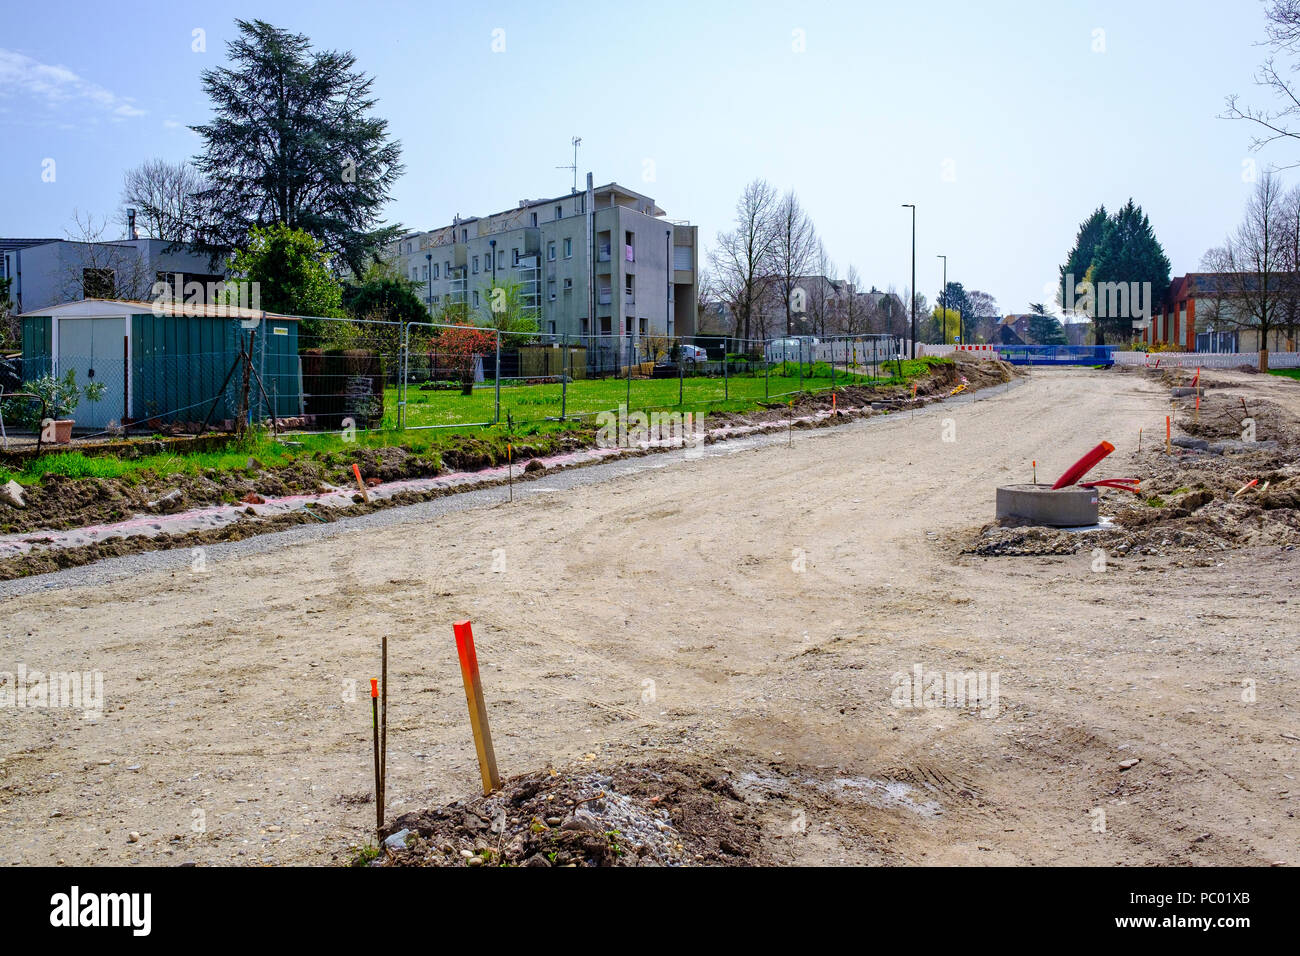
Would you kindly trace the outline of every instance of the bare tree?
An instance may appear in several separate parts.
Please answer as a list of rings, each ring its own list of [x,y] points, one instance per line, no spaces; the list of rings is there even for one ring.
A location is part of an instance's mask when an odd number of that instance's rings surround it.
[[[1235,93],[1226,97],[1226,108],[1222,118],[1245,120],[1259,128],[1258,135],[1252,138],[1251,148],[1256,151],[1279,139],[1300,140],[1300,130],[1293,125],[1300,121],[1300,88],[1284,72],[1296,73],[1296,65],[1279,67],[1276,60],[1276,54],[1293,56],[1300,52],[1300,0],[1274,0],[1265,10],[1267,20],[1265,45],[1273,51],[1260,68],[1255,77],[1256,84],[1271,91],[1282,106],[1271,109],[1239,106],[1239,97]],[[1300,164],[1290,163],[1280,168],[1289,168]]]
[[[1222,248],[1227,293],[1233,304],[1224,317],[1227,324],[1256,332],[1258,336],[1259,366],[1261,372],[1268,370],[1268,336],[1280,324],[1285,274],[1284,242],[1286,235],[1286,205],[1280,181],[1269,172],[1257,182],[1253,195],[1247,204],[1245,218]]]
[[[1283,198],[1281,221],[1281,246],[1279,287],[1280,297],[1280,310],[1279,323],[1285,333],[1287,351],[1294,351],[1297,334],[1297,328],[1300,324],[1300,284],[1297,280],[1300,275],[1300,187],[1291,189]]]
[[[805,277],[804,284],[805,300],[803,304],[813,332],[821,336],[825,336],[838,300],[838,283],[835,273],[835,266],[827,254],[821,239],[816,239],[812,259],[812,267],[815,271],[815,276]]]
[[[778,196],[769,184],[760,179],[747,185],[736,207],[735,230],[718,234],[716,246],[710,253],[715,292],[731,309],[735,324],[734,335],[747,341],[751,337],[764,294],[771,282],[777,233],[776,224]]]
[[[148,299],[157,277],[149,273],[148,264],[133,245],[123,240],[104,239],[108,224],[107,218],[96,219],[93,215],[74,210],[72,224],[65,231],[67,242],[60,250],[60,263],[55,274],[56,291],[62,301],[73,301],[84,298],[93,298],[144,301]]]
[[[846,334],[855,335],[869,331],[868,319],[871,308],[867,295],[859,290],[861,279],[856,266],[850,265],[846,274],[846,286],[842,309],[842,328]]]
[[[1200,267],[1202,271],[1211,274],[1205,289],[1198,290],[1196,318],[1198,329],[1212,333],[1216,333],[1233,324],[1229,319],[1231,304],[1228,293],[1228,284],[1225,279],[1230,266],[1226,248],[1215,247],[1208,250],[1201,258]]]
[[[794,292],[801,278],[811,271],[817,252],[817,240],[815,230],[810,218],[803,209],[793,189],[780,200],[776,217],[775,271],[777,285],[785,303],[786,336],[794,333],[794,317],[800,304],[793,301]]]
[[[119,221],[124,227],[128,225],[127,209],[136,210],[136,225],[142,237],[178,242],[188,242],[194,239],[199,203],[195,196],[205,187],[202,177],[188,162],[170,163],[161,159],[151,159],[124,173]]]

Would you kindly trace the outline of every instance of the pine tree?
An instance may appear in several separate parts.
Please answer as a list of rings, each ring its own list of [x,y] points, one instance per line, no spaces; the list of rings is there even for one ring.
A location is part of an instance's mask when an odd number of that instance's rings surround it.
[[[361,276],[366,259],[401,230],[398,226],[381,227],[380,214],[391,187],[402,172],[399,143],[387,140],[387,121],[373,116],[372,77],[354,69],[356,60],[350,52],[312,51],[309,39],[260,21],[236,20],[240,35],[229,44],[230,67],[202,71],[202,85],[212,102],[213,118],[206,124],[192,127],[205,145],[194,165],[208,185],[195,195],[200,204],[199,244],[214,256],[246,244],[249,227],[281,224],[307,232]]]
[[[1064,309],[1072,299],[1070,281],[1076,286],[1083,281],[1088,269],[1092,265],[1097,247],[1101,239],[1108,221],[1108,217],[1104,205],[1099,207],[1080,224],[1075,244],[1067,256],[1065,264],[1060,267],[1061,289],[1057,303]]]
[[[1154,311],[1155,304],[1163,300],[1170,284],[1170,263],[1145,214],[1130,200],[1108,220],[1093,259],[1094,292],[1096,296],[1094,322],[1097,344],[1104,344],[1106,336],[1116,339],[1130,339],[1134,333],[1133,320],[1137,317],[1139,308],[1147,305]],[[1107,306],[1114,304],[1104,292],[1110,283],[1122,283],[1130,288],[1143,289],[1146,283],[1150,284],[1149,300],[1138,303],[1130,294],[1127,310],[1113,310]],[[1111,311],[1125,311],[1119,315],[1104,314]],[[1148,299],[1147,293],[1142,293],[1143,299]]]

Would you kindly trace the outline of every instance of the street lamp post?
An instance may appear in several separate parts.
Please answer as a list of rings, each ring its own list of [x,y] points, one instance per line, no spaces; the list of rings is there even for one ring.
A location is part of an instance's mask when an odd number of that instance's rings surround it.
[[[916,321],[916,263],[915,259],[916,249],[915,204],[902,204],[902,208],[910,208],[912,212],[912,257],[911,280],[911,353],[910,357],[915,360],[916,354],[916,336],[917,332]]]
[[[432,315],[432,291],[432,270],[431,266],[432,260],[432,252],[426,252],[426,272],[425,276],[426,284],[426,291],[427,309]]]
[[[940,304],[942,311],[942,325],[944,344],[946,344],[947,330],[946,326],[947,318],[947,282],[946,277],[947,255],[937,255],[937,257],[944,260],[943,271],[943,281]]]

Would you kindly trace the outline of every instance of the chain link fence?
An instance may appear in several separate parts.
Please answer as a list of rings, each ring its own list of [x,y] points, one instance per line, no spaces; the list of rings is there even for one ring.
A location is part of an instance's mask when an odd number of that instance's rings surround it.
[[[240,421],[268,423],[281,430],[410,429],[463,428],[570,420],[619,409],[729,409],[788,400],[795,394],[901,379],[902,341],[891,335],[795,336],[762,340],[726,336],[574,335],[503,331],[460,325],[301,317],[268,318],[258,322],[232,320],[218,347],[192,351],[125,345],[120,355],[94,356],[64,354],[5,358],[0,368],[2,394],[29,392],[43,380],[72,372],[83,397],[71,414],[81,437],[128,429],[186,433],[234,429]],[[36,399],[0,397],[6,434],[32,426]],[[95,397],[84,394],[88,383],[96,382]]]

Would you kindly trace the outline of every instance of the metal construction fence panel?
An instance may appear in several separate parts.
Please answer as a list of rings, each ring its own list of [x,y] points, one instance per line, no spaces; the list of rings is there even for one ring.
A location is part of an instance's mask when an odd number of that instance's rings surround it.
[[[47,375],[73,369],[80,386],[92,377],[103,393],[84,400],[77,412],[78,434],[128,427],[186,433],[234,427],[242,412],[249,422],[273,422],[279,429],[308,430],[463,428],[562,421],[626,409],[709,409],[788,400],[791,395],[895,379],[901,372],[902,339],[876,334],[748,339],[719,335],[672,337],[650,334],[574,335],[503,331],[475,326],[301,316],[228,321],[180,340],[161,326],[136,332],[128,359],[46,355],[6,360],[0,367],[0,387],[10,394]],[[7,402],[5,425],[30,417],[30,410]]]

